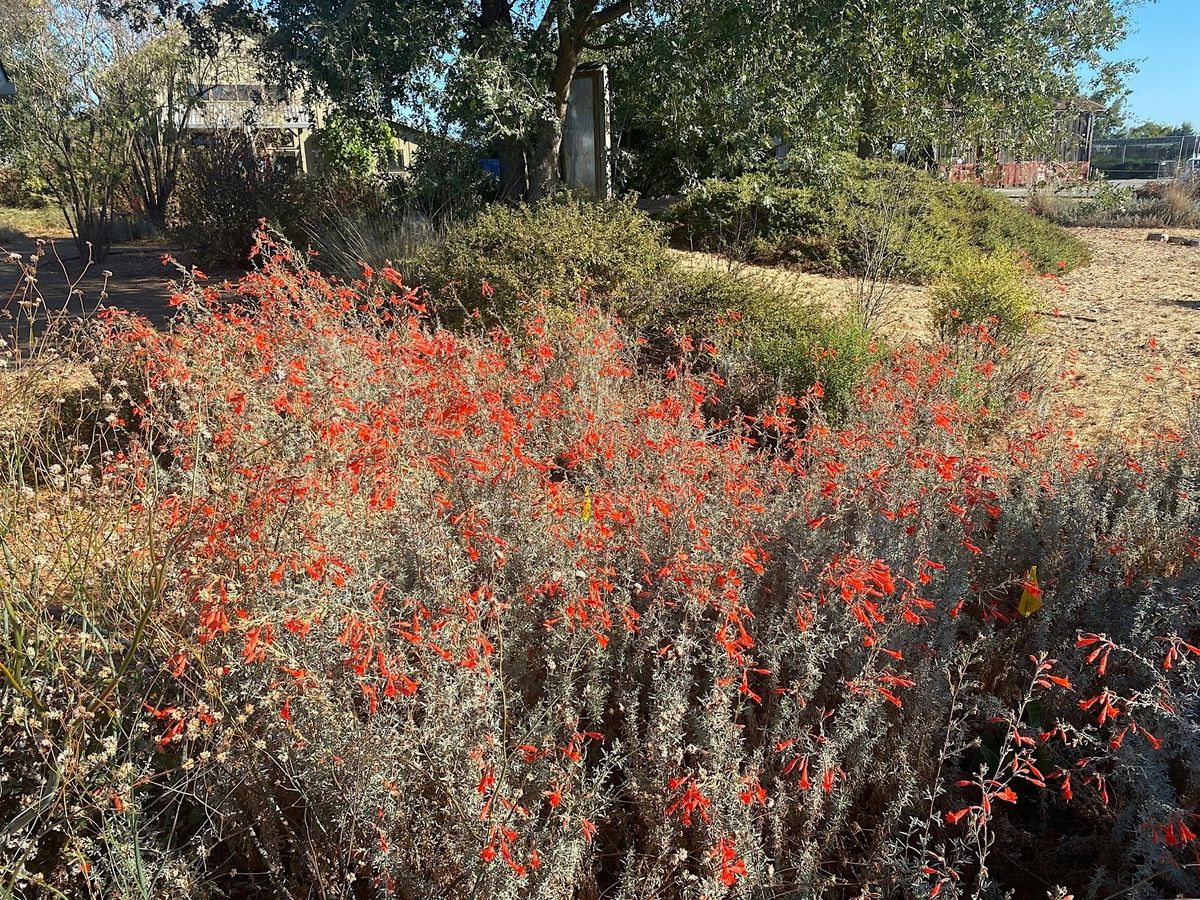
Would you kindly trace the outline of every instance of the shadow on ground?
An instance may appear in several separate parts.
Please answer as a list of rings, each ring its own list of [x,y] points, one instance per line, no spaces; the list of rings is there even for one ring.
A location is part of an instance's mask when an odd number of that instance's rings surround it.
[[[70,238],[45,241],[46,254],[39,265],[38,287],[45,300],[45,309],[39,316],[39,320],[65,309],[71,317],[86,317],[94,314],[101,304],[109,308],[121,308],[146,318],[159,328],[169,322],[174,311],[169,302],[174,290],[171,283],[182,276],[175,264],[163,264],[163,254],[171,254],[186,262],[185,255],[165,244],[122,245],[112,248],[103,263],[90,263],[81,255]],[[27,259],[37,248],[37,241],[27,239],[10,243],[0,241],[0,319],[8,320],[17,311],[13,307],[21,295],[21,268],[8,260],[11,253],[19,253]],[[212,278],[236,277],[236,273],[220,273]],[[108,296],[102,301],[101,294],[106,287]],[[106,282],[105,270],[112,273]]]

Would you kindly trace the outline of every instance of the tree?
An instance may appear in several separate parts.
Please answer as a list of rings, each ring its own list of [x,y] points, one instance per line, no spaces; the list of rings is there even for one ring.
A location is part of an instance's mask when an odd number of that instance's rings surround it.
[[[621,24],[620,46],[609,51],[613,77],[614,127],[621,182],[641,192],[655,194],[677,191],[689,181],[717,174],[736,174],[772,158],[786,136],[805,129],[830,135],[835,129],[804,112],[815,109],[814,99],[818,86],[808,73],[815,55],[813,36],[800,31],[775,0],[681,0],[659,10],[659,17],[669,17],[670,27],[657,27],[636,21]]]
[[[1127,77],[1136,70],[1135,64],[1129,61],[1110,61],[1097,70],[1090,86],[1089,99],[1104,108],[1096,114],[1094,125],[1095,136],[1101,137],[1106,136],[1110,137],[1122,134],[1126,126],[1127,111],[1126,103],[1131,93],[1126,82]]]
[[[380,119],[358,117],[339,112],[330,115],[314,136],[323,167],[329,171],[353,178],[366,177],[377,171],[381,161],[397,143],[388,124]]]
[[[420,114],[470,140],[499,144],[505,181],[504,197],[540,200],[555,184],[571,80],[586,51],[602,43],[614,24],[631,14],[632,0],[416,0],[352,0],[336,5],[316,0],[212,0],[198,9],[188,5],[175,11],[206,29],[217,11],[230,22],[236,6],[240,23],[258,29],[266,48],[284,68],[299,67],[344,107],[385,115],[399,108]]]
[[[110,241],[113,202],[132,131],[127,117],[132,100],[126,95],[128,81],[114,76],[114,65],[126,61],[126,42],[87,0],[76,5],[29,0],[15,5],[0,21],[0,50],[21,90],[17,101],[0,105],[0,121],[10,138],[16,163],[23,171],[44,176],[67,219],[82,254],[103,257]]]
[[[1050,125],[1057,104],[1085,88],[1077,73],[1086,65],[1098,70],[1124,33],[1127,7],[1140,0],[1091,0],[1084,16],[1076,0],[908,0],[653,0],[635,5],[629,0],[351,0],[336,4],[317,0],[203,0],[198,8],[184,4],[198,23],[216,16],[253,23],[283,69],[300,66],[339,103],[378,113],[399,110],[426,115],[441,131],[500,148],[506,198],[540,199],[554,184],[571,79],[588,54],[603,54],[616,63],[619,118],[630,134],[664,135],[689,164],[740,167],[780,146],[852,146],[864,157],[889,150],[893,139],[930,143],[951,127],[963,133],[1014,131],[1036,137]]]
[[[0,104],[0,129],[9,135],[14,160],[28,176],[43,178],[64,214],[81,254],[102,259],[111,244],[113,219],[119,188],[129,175],[133,144],[147,110],[153,107],[165,47],[156,39],[140,35],[125,24],[105,17],[97,0],[19,0],[0,19],[0,51],[22,89],[15,102]]]
[[[1185,121],[1178,125],[1173,125],[1147,120],[1125,130],[1124,136],[1130,138],[1144,138],[1177,137],[1189,136],[1195,133],[1192,123]]]
[[[769,158],[781,145],[800,150],[853,149],[863,157],[886,153],[897,140],[916,147],[943,139],[1019,133],[1036,146],[1049,131],[1058,104],[1090,93],[1117,94],[1129,66],[1106,59],[1125,33],[1129,0],[1094,0],[1083,15],[1076,0],[1047,0],[1037,3],[970,0],[796,0],[787,3],[753,0],[731,5],[715,0],[676,0],[666,12],[673,26],[653,39],[631,42],[616,66],[620,89],[614,92],[622,131],[645,138],[643,148],[662,158],[675,157],[699,170],[736,168]]]
[[[858,155],[868,157],[890,149],[893,137],[916,143],[944,136],[948,120],[958,135],[1023,134],[1032,145],[1040,142],[1060,102],[1071,101],[1086,91],[1078,73],[1084,65],[1098,71],[1103,65],[1102,53],[1114,50],[1125,33],[1129,0],[1094,0],[1083,15],[1076,0],[1043,0],[1037,3],[998,3],[993,0],[912,0],[901,5],[884,0],[850,0],[841,4],[820,0],[800,4],[798,27],[817,36],[814,77],[825,88],[815,100],[821,108],[845,108]]]
[[[228,46],[193,47],[187,33],[177,21],[150,19],[138,14],[142,10],[128,10],[124,21],[144,42],[141,72],[148,82],[133,110],[135,123],[130,148],[129,171],[132,184],[148,221],[159,230],[166,230],[170,201],[178,185],[186,151],[190,145],[189,126],[213,84],[221,82],[230,55]]]

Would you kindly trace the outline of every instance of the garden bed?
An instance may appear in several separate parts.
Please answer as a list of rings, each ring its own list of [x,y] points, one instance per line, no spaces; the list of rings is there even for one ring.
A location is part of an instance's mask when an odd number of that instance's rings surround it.
[[[1139,432],[1185,417],[1196,394],[1196,356],[1200,348],[1200,249],[1146,240],[1146,229],[1071,229],[1089,244],[1093,263],[1061,277],[1044,281],[1047,305],[1037,336],[1039,350],[1055,368],[1068,372],[1062,383],[1071,389],[1082,433]],[[697,268],[729,268],[731,272],[788,289],[835,310],[846,309],[853,300],[854,279],[740,264],[710,254],[680,253],[682,261]],[[928,311],[929,289],[923,286],[896,285],[890,335],[901,340],[931,340],[933,324]],[[1169,233],[1196,237],[1200,231],[1175,229]]]

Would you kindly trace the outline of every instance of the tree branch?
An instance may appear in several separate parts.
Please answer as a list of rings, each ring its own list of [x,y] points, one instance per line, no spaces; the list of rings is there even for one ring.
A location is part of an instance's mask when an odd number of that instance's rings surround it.
[[[593,34],[607,25],[620,19],[632,11],[632,0],[614,0],[616,1],[593,14],[586,23],[583,33],[583,38]]]
[[[593,42],[585,40],[581,43],[583,48],[594,52],[604,52],[631,46],[634,41],[633,37],[615,35],[603,41],[597,42]]]
[[[535,41],[543,38],[548,35],[551,25],[555,20],[557,16],[559,8],[559,0],[549,0],[540,22],[535,30]]]

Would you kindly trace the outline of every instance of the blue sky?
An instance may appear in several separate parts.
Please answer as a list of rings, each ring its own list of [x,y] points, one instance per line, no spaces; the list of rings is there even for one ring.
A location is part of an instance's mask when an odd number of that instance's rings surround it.
[[[1200,0],[1159,0],[1133,10],[1129,36],[1117,53],[1118,58],[1138,60],[1139,71],[1128,79],[1132,93],[1126,104],[1129,124],[1134,124],[1147,119],[1175,124],[1187,119],[1200,128]]]

